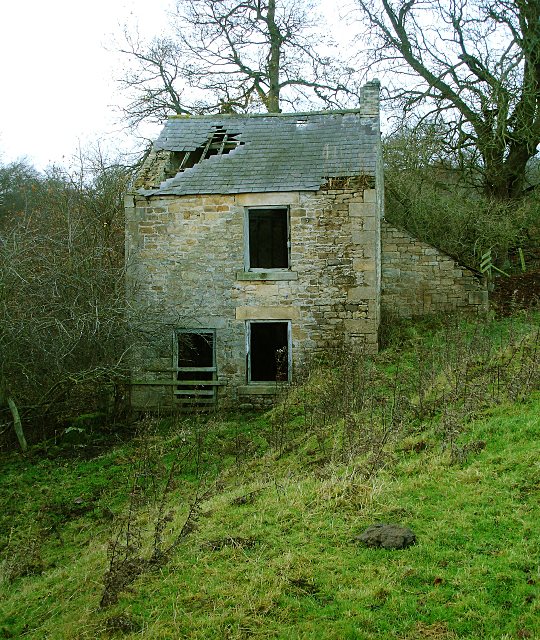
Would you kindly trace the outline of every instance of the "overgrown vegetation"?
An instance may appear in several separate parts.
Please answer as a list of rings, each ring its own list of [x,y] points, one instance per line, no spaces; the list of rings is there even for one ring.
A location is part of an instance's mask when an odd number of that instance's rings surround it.
[[[385,188],[386,198],[385,215],[389,222],[408,231],[414,236],[441,249],[468,266],[479,269],[482,257],[490,250],[495,265],[505,271],[535,270],[539,267],[540,225],[540,198],[535,188],[519,200],[501,201],[482,195],[471,173],[458,170],[445,154],[439,130],[428,126],[418,130],[405,130],[388,138],[385,144]],[[536,167],[529,177],[533,184],[538,184],[538,170]],[[523,253],[523,261],[519,256],[520,248]]]
[[[94,458],[85,460],[86,446],[32,452],[30,458],[6,457],[0,490],[5,507],[0,525],[4,552],[1,574],[0,637],[50,638],[146,637],[239,638],[533,638],[540,621],[537,527],[539,479],[540,339],[538,314],[523,314],[482,323],[462,320],[385,323],[385,349],[373,359],[342,353],[306,372],[306,383],[291,390],[274,410],[265,415],[209,416],[143,420],[134,438]],[[360,547],[355,538],[366,526],[382,520],[412,527],[418,538],[417,546],[394,552]]]
[[[0,424],[3,431],[10,430],[13,410],[7,412],[9,401],[17,408],[21,417],[31,441],[50,434],[59,424],[63,426],[68,418],[91,412],[105,411],[108,402],[114,402],[113,385],[122,376],[124,351],[128,345],[125,323],[124,246],[123,194],[129,174],[125,167],[109,163],[98,152],[83,159],[72,172],[54,167],[42,176],[23,162],[0,167]]]

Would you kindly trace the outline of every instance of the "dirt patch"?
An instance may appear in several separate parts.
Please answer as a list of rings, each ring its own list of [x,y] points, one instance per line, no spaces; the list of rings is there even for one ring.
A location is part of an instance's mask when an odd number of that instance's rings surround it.
[[[413,631],[407,638],[411,640],[425,640],[429,639],[436,640],[450,640],[456,638],[456,634],[448,629],[446,622],[436,622],[432,624],[426,624],[422,622],[417,622]]]
[[[253,504],[258,496],[261,492],[260,488],[259,490],[255,490],[247,494],[238,497],[232,500],[230,504],[237,506],[248,505]]]
[[[540,269],[533,271],[529,271],[508,277],[502,276],[496,280],[495,287],[490,297],[492,303],[496,310],[505,315],[509,314],[516,310],[536,307],[540,306]]]

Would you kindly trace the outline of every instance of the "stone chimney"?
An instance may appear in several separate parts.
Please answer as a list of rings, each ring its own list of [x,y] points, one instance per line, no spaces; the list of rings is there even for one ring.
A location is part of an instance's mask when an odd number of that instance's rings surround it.
[[[364,85],[361,89],[360,111],[362,115],[379,117],[380,107],[380,81],[377,79],[373,79]]]

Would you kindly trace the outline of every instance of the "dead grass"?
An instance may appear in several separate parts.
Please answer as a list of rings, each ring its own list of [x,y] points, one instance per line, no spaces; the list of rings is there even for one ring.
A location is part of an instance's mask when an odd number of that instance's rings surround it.
[[[206,424],[156,425],[142,438],[93,460],[7,458],[0,484],[3,507],[4,579],[0,587],[0,636],[76,640],[116,637],[219,639],[268,638],[328,640],[397,638],[531,638],[540,626],[540,574],[538,568],[540,400],[533,364],[535,355],[534,324],[528,319],[517,327],[503,323],[480,334],[472,327],[459,343],[446,347],[447,329],[402,328],[399,341],[354,377],[358,399],[347,393],[336,399],[335,384],[350,384],[351,375],[340,363],[328,372],[334,400],[331,406],[323,375],[314,372],[306,387],[295,389],[279,415],[284,439],[277,450],[267,442],[273,416],[244,416]],[[392,522],[413,528],[419,543],[401,553],[360,547],[354,539],[373,522]],[[136,569],[117,585],[114,597],[99,607],[111,562],[111,543],[120,532],[117,568]],[[432,363],[415,370],[422,353],[446,358],[428,386],[419,375],[431,375]],[[254,443],[250,454],[233,450],[239,430]]]

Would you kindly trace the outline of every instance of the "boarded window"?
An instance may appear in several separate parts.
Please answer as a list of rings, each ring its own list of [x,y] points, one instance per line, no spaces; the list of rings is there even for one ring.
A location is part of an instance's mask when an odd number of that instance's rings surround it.
[[[290,321],[281,321],[277,322],[248,322],[248,382],[265,382],[286,381],[290,380]]]
[[[177,330],[176,335],[175,363],[176,379],[179,384],[174,389],[175,396],[182,402],[192,404],[207,404],[214,403],[216,398],[216,379],[215,334],[213,330],[190,331],[184,330]]]
[[[249,209],[247,213],[248,222],[247,227],[247,249],[248,269],[273,269],[282,268],[287,269],[289,265],[289,237],[288,210],[284,208],[263,208],[259,209]]]

